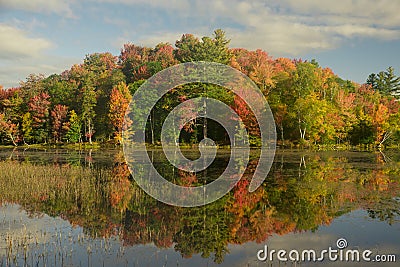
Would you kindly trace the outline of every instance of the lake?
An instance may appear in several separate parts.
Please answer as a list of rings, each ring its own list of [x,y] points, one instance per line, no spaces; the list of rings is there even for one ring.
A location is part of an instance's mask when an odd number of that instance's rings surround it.
[[[305,151],[277,151],[272,168],[262,186],[251,194],[247,189],[258,161],[258,150],[251,150],[249,163],[242,178],[230,192],[220,199],[205,206],[186,208],[170,206],[157,201],[145,193],[132,178],[121,150],[91,150],[81,151],[68,150],[0,149],[0,266],[249,266],[397,266],[400,259],[400,154],[397,150],[380,152],[340,151],[319,152]],[[206,171],[195,173],[181,171],[169,164],[161,150],[148,151],[157,171],[176,184],[186,186],[197,186],[217,179],[229,162],[229,152],[219,149],[216,158]],[[188,150],[182,153],[193,160],[198,156],[198,151]]]

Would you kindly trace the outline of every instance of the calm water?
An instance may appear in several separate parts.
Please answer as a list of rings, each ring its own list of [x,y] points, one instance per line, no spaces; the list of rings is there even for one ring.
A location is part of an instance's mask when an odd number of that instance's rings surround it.
[[[384,153],[354,152],[325,152],[279,151],[269,174],[263,185],[252,194],[246,189],[257,164],[257,151],[252,151],[252,155],[243,178],[231,192],[221,199],[206,206],[194,208],[181,208],[165,205],[148,196],[134,182],[124,161],[122,152],[118,150],[97,151],[46,150],[0,150],[0,266],[216,266],[397,266],[400,261],[400,152],[388,150]],[[395,258],[398,263],[356,262],[330,261],[327,254],[323,262],[279,262],[275,253],[274,260],[260,261],[257,257],[258,251],[268,247],[268,251],[275,250],[297,251],[314,250],[319,257],[321,251],[328,248],[337,249],[337,241],[340,237],[346,239],[347,247],[342,250],[372,250],[371,259],[376,255]],[[196,174],[179,171],[170,165],[159,150],[149,152],[158,171],[176,184],[194,186],[210,182],[219,176],[229,161],[229,153],[220,150],[213,164],[205,171]],[[184,151],[189,158],[196,158],[198,153],[191,151]]]

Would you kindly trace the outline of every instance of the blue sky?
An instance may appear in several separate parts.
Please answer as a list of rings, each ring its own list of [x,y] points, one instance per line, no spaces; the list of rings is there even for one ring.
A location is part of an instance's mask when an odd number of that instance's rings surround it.
[[[0,0],[0,83],[6,87],[16,86],[31,73],[41,73],[48,75],[61,72],[76,63],[81,63],[86,54],[97,52],[110,52],[117,56],[123,44],[129,42],[140,45],[153,46],[160,42],[168,42],[172,44],[184,33],[192,33],[198,36],[210,36],[215,29],[222,28],[231,40],[230,47],[243,47],[249,49],[261,48],[266,51],[273,57],[284,57],[310,59],[314,58],[324,67],[329,67],[342,78],[362,83],[371,72],[378,72],[390,66],[394,67],[397,75],[400,75],[400,1],[386,0],[343,0],[339,1],[325,0],[316,1],[308,0],[283,0],[279,1],[267,0],[242,1],[236,0],[168,0],[89,0],[85,1],[49,0]]]

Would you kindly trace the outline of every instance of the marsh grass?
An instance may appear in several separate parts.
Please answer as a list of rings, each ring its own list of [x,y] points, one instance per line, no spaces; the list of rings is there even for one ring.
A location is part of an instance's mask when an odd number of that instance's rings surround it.
[[[132,206],[136,203],[143,203],[144,198],[149,198],[129,177],[129,171],[117,164],[113,169],[81,166],[66,164],[39,164],[9,160],[0,162],[0,203],[15,203],[20,205],[31,215],[46,214],[54,217],[58,216],[69,221],[74,225],[83,226],[88,233],[93,236],[110,235],[114,230],[112,226],[120,223],[122,219],[122,212],[128,205]],[[113,200],[123,192],[124,206],[114,205]]]
[[[114,209],[110,204],[109,186],[113,179],[111,170],[70,165],[44,165],[7,160],[9,161],[0,161],[0,206],[20,205],[22,209],[26,211],[26,217],[12,219],[5,217],[0,222],[0,235],[2,247],[0,247],[0,266],[71,266],[71,262],[77,263],[73,258],[79,257],[81,266],[97,266],[98,262],[92,262],[92,257],[99,259],[111,253],[118,256],[119,253],[111,252],[112,247],[119,243],[110,241],[110,236],[115,241],[119,239],[118,228],[113,227],[120,224],[120,212]],[[44,217],[54,224],[54,220],[65,225],[47,225],[39,229],[27,229],[25,223],[31,220],[40,220]],[[116,251],[124,251],[120,246]],[[70,221],[68,223],[58,218]]]
[[[106,193],[104,191],[100,192],[100,184],[107,181],[107,171],[99,169],[95,170],[79,166],[65,165],[41,165],[29,163],[12,161],[0,161],[0,198],[1,202],[19,203],[23,206],[28,206],[32,205],[33,211],[35,211],[33,204],[39,200],[41,202],[53,202],[62,199],[77,205],[84,200],[92,204],[100,199],[98,195]]]

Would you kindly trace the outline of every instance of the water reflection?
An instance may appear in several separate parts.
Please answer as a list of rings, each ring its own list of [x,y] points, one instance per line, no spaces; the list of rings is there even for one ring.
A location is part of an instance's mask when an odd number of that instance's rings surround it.
[[[182,256],[181,265],[199,263],[199,256],[215,263],[228,263],[231,252],[251,247],[255,247],[254,254],[246,256],[254,261],[257,246],[251,246],[254,242],[262,244],[275,240],[280,236],[320,234],[321,229],[332,229],[344,215],[356,210],[364,211],[361,217],[352,220],[351,216],[339,225],[335,232],[343,231],[349,234],[359,225],[368,221],[383,221],[389,236],[400,237],[399,221],[400,203],[400,160],[396,153],[329,152],[278,152],[270,173],[262,186],[253,193],[248,193],[248,186],[257,163],[257,151],[252,151],[244,176],[229,194],[217,201],[202,207],[192,208],[181,208],[165,205],[151,198],[138,187],[131,177],[121,151],[93,152],[74,152],[75,154],[61,150],[46,152],[14,151],[10,158],[10,151],[0,151],[0,195],[4,220],[0,226],[2,237],[3,261],[24,260],[24,248],[30,248],[30,256],[37,259],[44,247],[37,246],[12,239],[10,233],[20,226],[13,225],[7,203],[17,203],[30,217],[47,216],[62,218],[67,231],[44,230],[50,232],[69,236],[71,240],[82,240],[81,235],[88,237],[84,242],[86,252],[79,257],[89,264],[88,247],[105,246],[106,242],[115,242],[113,252],[99,252],[97,256],[112,255],[116,257],[122,253],[137,260],[144,253],[135,251],[143,245],[150,250],[168,249],[177,252]],[[216,161],[205,171],[197,173],[179,171],[168,163],[161,151],[150,151],[150,156],[158,170],[176,184],[197,186],[211,181],[219,175],[229,160],[229,154],[219,150]],[[58,241],[50,234],[48,238],[36,243],[51,244]],[[393,241],[394,253],[399,254],[400,238]],[[79,241],[62,244],[68,249],[75,249]],[[353,237],[354,245],[362,245],[363,237]],[[347,222],[354,223],[353,229],[341,229]],[[388,237],[381,235],[377,243],[384,244]],[[188,157],[196,158],[196,152],[186,151]],[[20,214],[22,224],[29,220]],[[383,227],[380,223],[374,230],[378,232]],[[82,229],[78,233],[72,229]],[[166,261],[158,259],[158,263]],[[372,242],[371,247],[377,246]],[[147,263],[152,266],[153,261]]]

